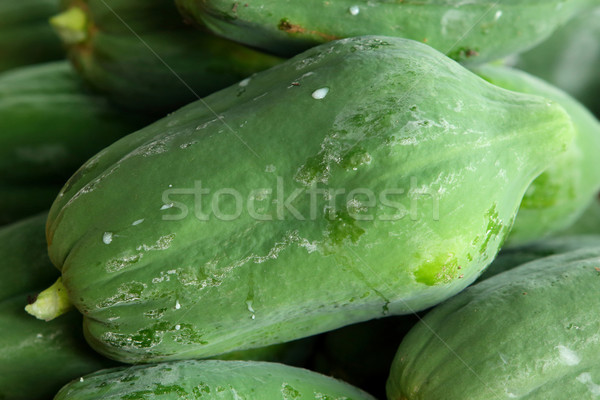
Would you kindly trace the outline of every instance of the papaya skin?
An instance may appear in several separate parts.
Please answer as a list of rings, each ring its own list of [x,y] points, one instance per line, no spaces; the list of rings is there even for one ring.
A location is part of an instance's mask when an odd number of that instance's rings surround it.
[[[195,399],[222,399],[226,400],[251,399],[277,400],[282,399],[326,399],[375,400],[372,396],[344,382],[307,370],[275,363],[242,361],[203,361],[192,360],[141,366],[109,369],[90,374],[63,387],[54,399],[59,400],[75,400],[79,399],[96,400],[109,400],[159,397],[164,400]]]
[[[62,6],[63,11],[52,18],[51,23],[67,48],[68,57],[81,76],[93,87],[123,108],[151,114],[161,117],[186,104],[236,82],[252,74],[280,63],[282,59],[212,35],[184,24],[172,2],[166,1],[149,2],[142,0],[63,0]]]
[[[491,262],[509,229],[525,189],[556,155],[565,150],[574,136],[570,119],[561,107],[543,98],[506,91],[489,84],[428,46],[399,38],[363,37],[327,43],[188,106],[108,147],[91,159],[67,183],[51,208],[47,228],[50,259],[60,270],[70,301],[85,316],[84,329],[89,343],[102,354],[126,362],[149,362],[172,359],[209,357],[226,352],[283,342],[389,314],[406,314],[432,306],[462,290]],[[391,197],[400,206],[367,206],[365,197],[318,195],[313,203],[310,190],[351,192],[362,188],[379,195],[403,189],[411,195]],[[256,201],[254,212],[241,212],[236,218],[224,219],[237,211],[233,194],[217,200],[191,194],[207,188],[233,190],[242,198]]]
[[[250,0],[241,2],[229,0],[176,0],[179,10],[186,19],[207,27],[218,35],[282,55],[293,55],[318,44],[347,37],[366,35],[381,35],[407,38],[425,43],[444,53],[455,60],[468,63],[482,63],[525,50],[544,40],[559,26],[584,9],[595,3],[591,0],[553,1],[538,0],[525,2],[517,0],[494,2],[483,0],[468,1],[454,0],[396,1],[338,0],[325,1],[319,0]]]
[[[600,351],[597,345],[600,329],[597,313],[600,303],[597,294],[600,287],[600,274],[598,264],[600,249],[598,245],[540,258],[484,280],[430,311],[405,337],[396,354],[387,384],[388,399],[469,400],[506,399],[539,400],[556,399],[594,399],[600,373],[598,362]]]
[[[486,65],[473,69],[477,74],[491,83],[506,89],[543,96],[560,104],[570,115],[575,128],[575,139],[568,150],[562,155],[556,158],[553,164],[536,179],[528,189],[523,199],[515,222],[507,240],[507,245],[512,246],[534,241],[568,228],[586,209],[595,198],[600,186],[600,170],[597,166],[597,156],[600,152],[600,121],[583,105],[564,91],[523,71],[501,66]]]

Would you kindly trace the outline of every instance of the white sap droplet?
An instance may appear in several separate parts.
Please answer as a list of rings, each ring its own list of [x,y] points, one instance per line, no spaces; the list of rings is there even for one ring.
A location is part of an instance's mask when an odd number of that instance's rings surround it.
[[[252,78],[247,78],[239,82],[239,86],[242,87],[246,87],[249,83],[251,79]]]
[[[181,305],[177,299],[175,306],[175,309],[178,310],[181,308]]]
[[[165,210],[173,207],[173,203],[166,203],[168,204],[164,204],[160,209],[161,210]]]
[[[349,11],[351,15],[355,16],[359,14],[360,10],[359,6],[355,5],[349,8]]]
[[[561,362],[565,364],[565,365],[572,366],[576,365],[580,363],[580,357],[572,350],[562,345],[560,345],[556,347],[559,351],[559,355]]]
[[[144,223],[144,219],[140,219],[135,221],[131,224],[134,226],[136,226],[142,223],[143,221]]]
[[[255,311],[252,306],[252,300],[247,300],[246,302],[248,310],[249,311],[253,313],[255,312]]]
[[[105,244],[110,244],[112,241],[113,237],[113,233],[111,232],[105,232],[102,239]]]
[[[496,21],[502,16],[502,12],[503,11],[499,10],[495,13],[494,20]]]
[[[251,318],[253,321],[256,317],[255,314],[252,314]]]
[[[43,338],[43,334],[39,333],[35,336],[39,339]]]
[[[84,378],[82,377],[80,377],[79,381],[82,382],[84,382]]]
[[[181,328],[181,327],[178,323],[175,327],[175,330],[180,330]]]
[[[169,184],[168,187],[171,188],[174,186],[171,184]]]
[[[322,88],[315,90],[312,94],[312,96],[313,98],[318,100],[322,99],[326,97],[329,91],[329,88]]]

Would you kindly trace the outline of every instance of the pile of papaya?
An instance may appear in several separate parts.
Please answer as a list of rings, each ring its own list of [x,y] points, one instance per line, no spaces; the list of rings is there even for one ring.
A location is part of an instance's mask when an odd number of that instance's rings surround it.
[[[159,0],[0,0],[0,400],[165,400],[186,399],[273,400],[496,400],[600,399],[600,105],[600,0],[404,0]]]

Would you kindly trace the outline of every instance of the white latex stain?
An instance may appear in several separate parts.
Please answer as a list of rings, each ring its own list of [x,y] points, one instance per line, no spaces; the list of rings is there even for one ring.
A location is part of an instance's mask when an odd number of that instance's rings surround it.
[[[579,356],[572,350],[562,345],[560,345],[556,347],[558,349],[559,353],[560,361],[564,364],[570,366],[578,365],[581,361]]]
[[[113,238],[113,233],[111,232],[105,232],[102,239],[105,244],[109,244],[112,242]]]
[[[349,9],[350,14],[354,16],[358,15],[360,13],[360,9],[359,6],[355,5],[353,7],[352,5]]]
[[[591,375],[589,372],[585,372],[576,377],[577,381],[587,385],[588,389],[594,397],[596,397],[600,396],[600,385],[597,384],[593,382]]]
[[[326,97],[329,91],[329,88],[322,88],[315,90],[312,94],[312,96],[313,98],[318,100],[322,99]]]

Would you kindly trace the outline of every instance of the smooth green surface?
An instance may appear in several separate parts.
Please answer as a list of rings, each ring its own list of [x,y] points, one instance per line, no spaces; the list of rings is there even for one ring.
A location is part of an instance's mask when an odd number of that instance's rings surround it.
[[[600,7],[596,7],[593,11],[583,13],[555,32],[548,40],[531,50],[511,59],[510,63],[557,86],[576,98],[584,104],[600,117]]]
[[[387,387],[389,400],[454,400],[525,399],[529,400],[568,399],[593,399],[597,397],[600,378],[600,322],[598,318],[600,281],[599,263],[600,247],[595,246],[537,260],[495,276],[471,287],[429,313],[405,338],[399,348],[392,367]]]
[[[59,10],[59,0],[21,0],[17,1],[7,0],[0,0],[0,72],[26,65],[56,60],[64,57],[64,51],[61,46],[60,41],[53,33],[48,21],[50,17]]]
[[[102,371],[86,376],[81,380],[72,382],[61,390],[54,400],[171,399],[208,399],[239,400],[243,399],[280,400],[324,399],[349,400],[374,400],[373,397],[343,382],[306,370],[274,363],[231,361],[180,361],[155,365],[127,367]]]
[[[163,116],[167,113],[231,84],[258,71],[266,69],[280,62],[280,58],[262,53],[194,29],[183,22],[171,0],[163,0],[151,2],[140,0],[65,0],[62,9],[71,11],[78,9],[84,10],[87,17],[87,37],[73,44],[73,37],[80,37],[80,28],[75,29],[75,34],[65,31],[64,26],[70,23],[63,20],[57,30],[67,42],[69,57],[81,75],[95,88],[109,96],[111,100],[123,107]]]
[[[149,117],[116,109],[104,97],[91,93],[65,60],[16,69],[0,74],[0,223],[10,222],[49,208],[61,187],[72,173],[93,154],[125,135],[151,122]]]
[[[522,244],[551,234],[566,228],[576,220],[593,200],[600,188],[600,169],[598,165],[598,156],[600,152],[600,122],[583,105],[563,91],[533,76],[521,71],[500,66],[487,65],[474,69],[476,73],[488,81],[503,88],[526,93],[540,95],[557,102],[568,112],[576,128],[576,136],[569,150],[560,157],[556,157],[548,169],[537,178],[528,189],[524,197],[514,224],[507,239],[509,245]]]
[[[570,226],[566,229],[557,233],[557,235],[579,235],[583,234],[600,235],[600,197],[596,197],[580,217]]]
[[[23,308],[29,298],[36,293],[30,292],[14,296],[0,302],[0,400],[41,400],[50,399],[60,388],[71,380],[102,368],[116,365],[111,361],[103,358],[92,350],[85,341],[81,329],[82,317],[75,311],[49,322],[40,321],[26,314]]]
[[[86,317],[84,326],[88,340],[101,353],[122,361],[133,362],[212,356],[224,352],[287,341],[389,314],[409,313],[432,306],[453,295],[471,283],[497,253],[528,184],[572,141],[573,129],[568,115],[556,104],[543,98],[506,91],[491,85],[428,46],[399,38],[361,37],[325,44],[180,110],[118,142],[96,155],[69,180],[51,209],[47,233],[50,258],[61,271],[71,301]],[[239,194],[239,217],[236,210],[233,192]],[[370,206],[366,192],[371,191],[376,201]]]
[[[17,294],[37,289],[41,289],[47,286],[57,279],[59,273],[48,258],[45,234],[45,224],[48,213],[43,213],[0,228],[0,269],[0,301],[12,297]]]
[[[525,263],[545,257],[568,252],[589,247],[600,247],[600,234],[578,234],[580,235],[563,236],[548,238],[523,246],[504,249],[500,252],[498,256],[493,262],[477,280],[481,281]]]
[[[487,0],[412,0],[406,1],[372,0],[249,0],[241,2],[230,0],[175,0],[181,12],[187,18],[205,25],[214,32],[227,38],[285,55],[294,55],[305,49],[330,40],[363,35],[381,35],[401,37],[423,42],[459,61],[474,62],[485,62],[530,48],[545,39],[559,26],[586,7],[595,4],[595,0],[508,0],[495,2]]]

